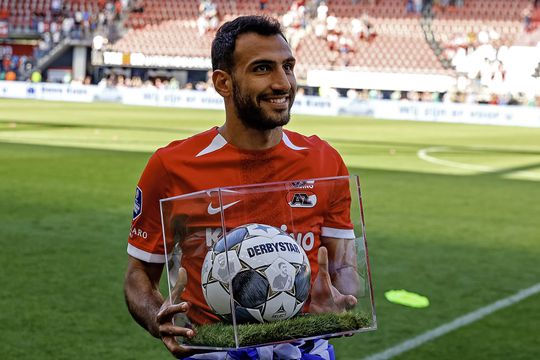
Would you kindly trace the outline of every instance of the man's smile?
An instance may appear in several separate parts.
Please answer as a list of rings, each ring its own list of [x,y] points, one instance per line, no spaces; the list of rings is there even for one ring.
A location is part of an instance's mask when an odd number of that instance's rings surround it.
[[[281,110],[284,110],[288,109],[289,105],[289,96],[287,95],[282,95],[284,96],[279,96],[265,97],[260,100],[269,103],[273,108]]]

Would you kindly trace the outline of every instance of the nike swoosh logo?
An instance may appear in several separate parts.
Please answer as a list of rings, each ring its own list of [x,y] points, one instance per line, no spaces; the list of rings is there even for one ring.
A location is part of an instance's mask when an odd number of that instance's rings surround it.
[[[213,206],[212,208],[212,203],[210,203],[207,210],[208,212],[208,214],[213,215],[221,212],[220,207],[215,208]],[[236,204],[242,200],[238,200],[238,201],[233,202],[222,206],[221,208],[224,210]]]

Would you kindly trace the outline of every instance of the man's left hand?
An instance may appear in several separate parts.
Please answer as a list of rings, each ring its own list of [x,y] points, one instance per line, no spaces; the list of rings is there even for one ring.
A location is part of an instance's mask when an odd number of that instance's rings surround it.
[[[314,313],[329,313],[327,312],[337,313],[352,309],[357,305],[357,298],[352,295],[344,295],[332,284],[331,277],[328,270],[328,255],[326,247],[320,247],[318,253],[318,260],[319,270],[316,278],[313,284],[311,294],[311,302],[309,312]]]

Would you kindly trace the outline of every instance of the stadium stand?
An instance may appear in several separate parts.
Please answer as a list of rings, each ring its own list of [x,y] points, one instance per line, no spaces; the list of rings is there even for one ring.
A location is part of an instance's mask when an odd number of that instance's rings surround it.
[[[0,44],[4,42],[5,47],[12,47],[12,52],[3,52],[3,62],[11,63],[17,79],[29,79],[32,70],[42,70],[44,64],[40,64],[40,60],[48,55],[59,55],[69,47],[71,40],[91,40],[93,34],[115,19],[121,12],[121,1],[85,0],[0,0],[0,25],[4,22],[7,26],[4,35],[0,34]],[[13,48],[17,48],[29,47],[33,48],[32,55],[24,54],[25,63],[16,65],[12,58],[21,59],[17,54],[13,54]],[[4,68],[3,72],[9,70]]]
[[[454,69],[437,52],[444,52],[447,60],[451,60],[452,49],[460,45],[461,38],[487,30],[497,39],[497,45],[511,45],[522,28],[522,12],[531,1],[523,0],[509,2],[502,0],[487,1],[475,0],[465,1],[462,6],[435,6],[432,11],[416,12],[409,10],[403,0],[354,1],[346,0],[330,0],[326,2],[327,16],[317,17],[317,3],[324,6],[323,2],[286,1],[282,0],[268,2],[265,9],[261,11],[260,2],[247,0],[229,1],[214,1],[220,21],[224,21],[236,15],[252,13],[264,13],[280,17],[288,25],[288,35],[299,59],[298,77],[304,78],[308,69],[339,69],[371,71],[452,74]],[[119,41],[108,46],[107,50],[125,52],[138,52],[153,55],[207,56],[212,33],[200,31],[198,23],[201,13],[198,1],[169,1],[146,0],[138,2],[143,11],[130,13],[126,22],[127,32]],[[361,37],[362,25],[357,22],[364,17],[368,19],[374,38],[367,41]],[[288,14],[298,8],[300,3],[303,8],[300,21],[288,20]],[[327,20],[335,17],[337,25],[330,30]],[[432,36],[431,44],[427,38],[428,34]]]

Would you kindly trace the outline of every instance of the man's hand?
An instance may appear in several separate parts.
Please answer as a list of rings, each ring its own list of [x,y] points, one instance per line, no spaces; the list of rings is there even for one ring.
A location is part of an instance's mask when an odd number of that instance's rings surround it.
[[[326,247],[320,247],[318,253],[318,261],[319,269],[317,277],[314,282],[311,292],[311,296],[310,313],[326,313],[330,312],[337,313],[354,308],[357,303],[356,297],[352,295],[344,295],[332,284],[330,275],[328,269],[328,255]]]
[[[192,338],[196,335],[193,329],[186,328],[175,326],[173,323],[173,319],[176,314],[185,313],[189,310],[190,306],[189,302],[180,302],[180,297],[184,289],[187,282],[187,275],[184,268],[179,268],[178,279],[171,293],[171,296],[164,301],[156,317],[156,321],[158,326],[159,335],[162,341],[169,351],[176,357],[186,357],[194,352],[178,344],[175,338],[176,336],[180,336],[188,338]]]

